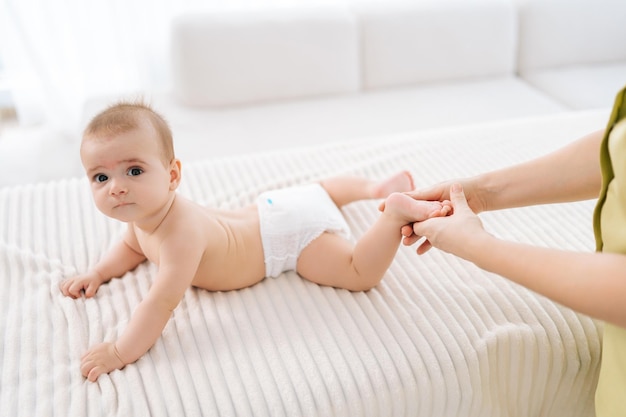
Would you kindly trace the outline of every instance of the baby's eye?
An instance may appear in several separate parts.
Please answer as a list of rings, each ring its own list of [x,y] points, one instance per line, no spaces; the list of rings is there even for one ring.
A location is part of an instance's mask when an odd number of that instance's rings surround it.
[[[143,169],[137,167],[133,167],[129,169],[127,173],[130,176],[137,176],[143,173]]]
[[[96,174],[94,177],[94,181],[98,183],[102,183],[108,180],[108,176],[104,174]]]

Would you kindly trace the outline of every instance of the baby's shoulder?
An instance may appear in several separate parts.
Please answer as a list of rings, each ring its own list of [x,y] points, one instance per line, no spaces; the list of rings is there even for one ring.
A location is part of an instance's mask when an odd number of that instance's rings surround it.
[[[194,204],[186,204],[182,209],[174,213],[168,225],[167,236],[176,235],[183,239],[188,239],[199,240],[206,241],[206,239],[215,233],[216,229],[220,229],[220,217],[212,213],[207,208]]]
[[[198,223],[205,221],[205,208],[192,201],[179,197],[177,203],[168,216],[168,220],[172,223],[177,225],[177,227],[186,226],[186,225],[192,227]]]

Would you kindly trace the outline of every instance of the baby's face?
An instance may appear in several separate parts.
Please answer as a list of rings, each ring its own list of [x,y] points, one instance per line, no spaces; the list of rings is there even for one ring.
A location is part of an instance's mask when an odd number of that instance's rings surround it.
[[[158,213],[168,201],[175,188],[172,184],[171,166],[165,166],[160,146],[155,132],[148,128],[140,128],[110,137],[88,137],[84,139],[81,148],[81,159],[90,183],[96,206],[107,216],[126,222],[145,220]]]

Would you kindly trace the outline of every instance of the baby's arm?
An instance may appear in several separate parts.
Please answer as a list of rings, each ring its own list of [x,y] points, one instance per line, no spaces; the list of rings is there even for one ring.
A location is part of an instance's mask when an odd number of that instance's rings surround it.
[[[194,244],[194,239],[190,239],[187,243],[180,242],[167,244],[163,244],[160,253],[160,262],[158,275],[147,296],[138,306],[122,336],[114,343],[103,343],[92,347],[82,358],[81,373],[91,381],[95,381],[103,373],[108,373],[115,369],[122,369],[125,365],[135,361],[148,351],[160,336],[172,313],[182,298],[186,289],[190,286],[198,267],[202,254],[202,249],[199,244]]]
[[[73,298],[79,298],[83,289],[86,297],[93,297],[101,284],[109,281],[114,277],[121,277],[127,272],[133,269],[147,258],[140,251],[132,227],[129,226],[122,241],[118,242],[96,265],[92,270],[65,280],[60,283],[60,290],[65,296],[69,296]]]

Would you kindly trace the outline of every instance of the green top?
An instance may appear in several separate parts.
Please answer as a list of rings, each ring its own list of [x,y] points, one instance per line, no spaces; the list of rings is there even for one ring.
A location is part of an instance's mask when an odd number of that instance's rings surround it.
[[[625,88],[618,93],[600,149],[600,159],[602,174],[602,190],[594,214],[594,229],[597,251],[626,254],[626,117]],[[607,323],[604,327],[602,360],[596,396],[596,417],[626,417],[626,329]]]
[[[603,180],[602,188],[597,205],[595,209],[594,218],[594,224],[593,222],[596,244],[596,251],[602,251],[603,247],[603,240],[601,232],[601,212],[607,196],[608,185],[614,179],[614,173],[610,154],[609,156],[608,137],[616,123],[626,117],[626,104],[624,100],[626,97],[626,86],[617,94],[608,124],[605,131],[603,140],[601,145],[600,154],[601,167]]]

